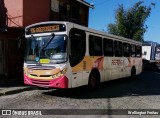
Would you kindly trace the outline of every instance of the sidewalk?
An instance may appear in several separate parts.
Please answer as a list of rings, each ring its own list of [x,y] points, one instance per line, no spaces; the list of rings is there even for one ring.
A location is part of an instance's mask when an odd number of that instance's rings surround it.
[[[34,89],[30,86],[24,85],[23,82],[16,82],[18,83],[14,82],[10,82],[7,84],[0,84],[0,96],[9,95],[14,94],[25,91],[33,90]]]

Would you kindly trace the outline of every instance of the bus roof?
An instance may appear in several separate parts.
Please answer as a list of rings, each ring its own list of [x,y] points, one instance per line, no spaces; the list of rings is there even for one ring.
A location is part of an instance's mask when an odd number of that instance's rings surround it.
[[[41,22],[30,25],[25,28],[25,30],[31,27],[38,25],[46,24],[50,24],[54,23],[61,24],[70,25],[68,24],[72,25],[73,28],[78,28],[86,31],[87,32],[92,33],[97,35],[101,35],[103,37],[107,37],[107,38],[115,40],[115,39],[121,41],[128,42],[128,41],[135,44],[142,45],[142,42],[127,38],[123,38],[125,37],[115,35],[109,34],[105,32],[100,31],[93,29],[83,26],[70,22],[60,21],[47,21],[45,22]]]
[[[72,23],[75,28],[78,28],[86,31],[87,32],[92,33],[103,36],[103,37],[107,37],[107,38],[115,40],[114,39],[121,41],[128,42],[128,41],[132,43],[139,44],[137,45],[142,45],[142,42],[127,38],[124,37],[111,34],[109,34],[106,32],[104,32],[93,29],[83,26],[73,23]]]

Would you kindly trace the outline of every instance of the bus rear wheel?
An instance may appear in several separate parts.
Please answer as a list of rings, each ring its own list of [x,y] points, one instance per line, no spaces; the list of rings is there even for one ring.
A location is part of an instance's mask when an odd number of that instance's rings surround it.
[[[98,71],[97,70],[93,70],[95,71],[92,71],[89,77],[88,86],[90,91],[91,90],[95,90],[98,86],[100,82],[100,75]]]

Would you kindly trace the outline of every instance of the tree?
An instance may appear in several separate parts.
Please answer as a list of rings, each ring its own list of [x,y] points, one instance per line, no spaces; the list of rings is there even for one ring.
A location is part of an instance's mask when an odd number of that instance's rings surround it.
[[[114,24],[112,24],[112,23],[108,25],[108,32],[112,34],[121,36],[132,39],[136,40],[141,41],[143,40],[143,36],[146,31],[148,27],[145,24],[146,19],[149,17],[152,9],[151,10],[151,6],[155,6],[154,2],[153,4],[152,2],[151,5],[147,7],[147,6],[142,5],[143,3],[143,1],[139,1],[141,2],[138,2],[132,7],[127,10],[124,9],[123,4],[121,6],[120,4],[117,10],[116,9],[115,18],[116,20]]]

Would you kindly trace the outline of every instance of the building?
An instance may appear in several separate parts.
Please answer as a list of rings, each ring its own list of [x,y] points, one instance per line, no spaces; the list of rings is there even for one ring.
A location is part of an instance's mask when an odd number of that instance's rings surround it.
[[[81,25],[88,26],[89,9],[89,8],[93,8],[95,7],[82,0],[51,0],[51,20],[58,21],[68,21],[76,23]]]
[[[23,74],[23,59],[24,51],[19,49],[18,46],[18,37],[23,36],[24,34],[24,28],[29,25],[34,23],[48,21],[52,20],[53,21],[68,21],[76,23],[81,25],[88,26],[88,24],[89,8],[93,8],[95,7],[88,3],[83,0],[0,0],[0,82],[3,81],[9,81],[14,80],[18,78],[21,78]]]

